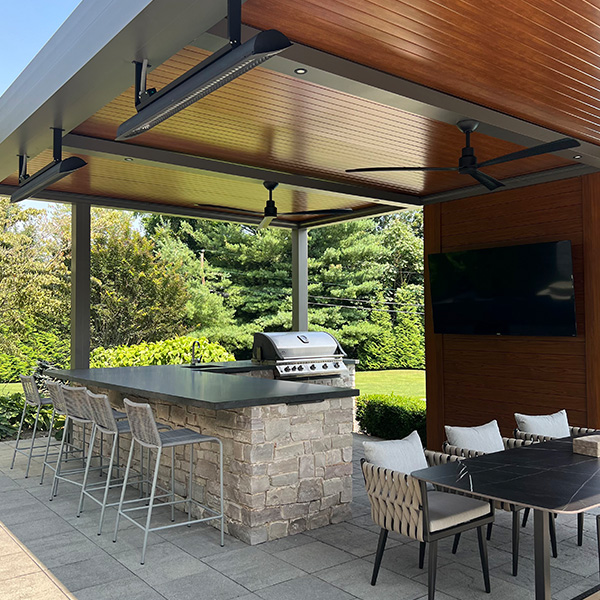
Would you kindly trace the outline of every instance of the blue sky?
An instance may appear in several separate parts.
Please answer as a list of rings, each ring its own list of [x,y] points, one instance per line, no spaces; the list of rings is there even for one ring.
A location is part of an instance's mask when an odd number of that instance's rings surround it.
[[[79,0],[6,0],[2,4],[2,20],[4,24],[0,49],[0,96],[5,91],[40,50],[80,2]]]
[[[80,0],[4,0],[2,7],[2,15],[4,25],[0,50],[0,97],[52,36],[80,2]],[[26,201],[21,205],[42,208],[48,207],[47,203],[38,201]]]

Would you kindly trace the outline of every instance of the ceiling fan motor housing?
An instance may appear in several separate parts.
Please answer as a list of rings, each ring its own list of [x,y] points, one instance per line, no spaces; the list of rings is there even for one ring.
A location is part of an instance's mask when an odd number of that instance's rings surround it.
[[[477,159],[474,153],[473,147],[467,146],[462,149],[462,153],[459,159],[459,172],[461,173],[465,171],[476,169],[477,165]]]
[[[267,199],[266,205],[264,211],[264,217],[271,217],[276,218],[278,214],[277,211],[276,205],[274,200],[269,199],[268,201]]]

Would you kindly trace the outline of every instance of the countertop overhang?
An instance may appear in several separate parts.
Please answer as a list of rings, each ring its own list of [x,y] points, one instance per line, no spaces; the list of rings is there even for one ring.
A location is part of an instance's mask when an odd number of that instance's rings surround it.
[[[286,403],[314,402],[327,399],[355,396],[359,395],[359,390],[355,389],[294,381],[277,380],[246,376],[238,374],[249,369],[236,369],[235,363],[231,363],[230,373],[224,368],[212,368],[215,372],[210,372],[208,364],[196,369],[183,365],[165,365],[66,370],[48,369],[45,374],[53,378],[116,391],[123,394],[212,409],[228,409]]]

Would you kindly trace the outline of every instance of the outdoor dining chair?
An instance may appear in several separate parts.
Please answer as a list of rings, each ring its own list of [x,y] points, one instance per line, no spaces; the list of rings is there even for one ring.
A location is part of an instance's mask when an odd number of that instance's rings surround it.
[[[408,473],[385,467],[391,464],[401,464],[408,454],[417,457],[421,454],[417,461],[404,461],[410,471],[458,460],[458,457],[422,449],[417,432],[406,438],[387,442],[370,442],[376,452],[370,451],[365,442],[365,455],[371,457],[361,459],[361,467],[371,508],[373,522],[381,528],[371,581],[371,585],[376,585],[389,530],[420,541],[419,558],[419,567],[423,568],[426,548],[429,544],[428,565],[428,600],[434,600],[437,568],[437,546],[440,539],[456,535],[471,529],[477,529],[479,548],[485,588],[486,593],[491,592],[486,539],[483,528],[494,520],[494,508],[491,503],[466,496],[439,490],[415,479]],[[381,458],[386,445],[396,456]],[[369,461],[377,460],[378,464]]]
[[[471,458],[492,452],[496,452],[531,444],[531,441],[508,438],[503,438],[500,433],[497,421],[494,420],[484,425],[475,427],[445,427],[447,439],[442,448],[444,453],[464,459]],[[519,539],[519,514],[524,507],[510,503],[495,501],[495,507],[500,510],[504,510],[512,513],[512,573],[515,577],[518,573]],[[557,556],[556,537],[553,517],[550,521],[550,536],[552,545],[553,557]],[[460,535],[456,535],[452,552],[457,553]],[[491,522],[488,526],[487,539],[490,540],[492,529]]]

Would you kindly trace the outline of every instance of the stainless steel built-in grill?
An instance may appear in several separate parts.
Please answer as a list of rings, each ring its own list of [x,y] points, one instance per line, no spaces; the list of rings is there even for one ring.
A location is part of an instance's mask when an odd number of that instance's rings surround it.
[[[331,335],[325,332],[272,332],[268,333],[255,333],[252,357],[252,362],[265,365],[272,366],[275,370],[275,376],[280,379],[297,378],[307,378],[341,376],[349,372],[343,360],[346,355],[337,340]]]

